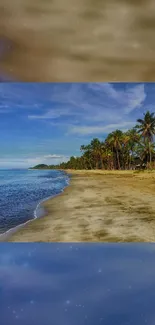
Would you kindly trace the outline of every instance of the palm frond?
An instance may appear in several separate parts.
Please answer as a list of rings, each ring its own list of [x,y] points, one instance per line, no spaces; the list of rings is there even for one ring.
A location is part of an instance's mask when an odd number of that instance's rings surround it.
[[[142,119],[137,119],[137,122],[143,124],[145,124],[145,121]]]

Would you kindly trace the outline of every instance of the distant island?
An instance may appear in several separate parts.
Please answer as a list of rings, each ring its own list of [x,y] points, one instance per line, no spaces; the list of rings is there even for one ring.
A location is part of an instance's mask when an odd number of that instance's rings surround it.
[[[29,167],[29,170],[38,169],[45,169],[43,170],[48,169],[62,169],[57,166],[59,165],[49,165],[43,164],[39,164],[33,167]]]
[[[93,138],[89,145],[81,145],[80,152],[81,150],[81,157],[77,157],[71,156],[68,162],[63,162],[58,165],[52,165],[40,164],[30,168],[31,169],[58,169],[65,170],[63,169],[88,170],[96,169],[111,170],[123,170],[146,169],[155,169],[155,145],[154,141],[155,129],[155,118],[154,113],[147,111],[144,115],[143,119],[137,119],[137,125],[131,129],[125,132],[120,130],[116,130],[109,134],[104,141],[101,141],[97,138]]]
[[[30,169],[49,169],[49,166],[45,164],[39,164],[33,167],[28,168]]]

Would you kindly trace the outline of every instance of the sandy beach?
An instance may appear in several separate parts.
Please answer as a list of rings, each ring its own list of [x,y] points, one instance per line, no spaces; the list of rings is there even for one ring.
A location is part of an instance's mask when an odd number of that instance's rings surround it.
[[[70,185],[59,195],[46,201],[43,205],[47,211],[47,215],[28,223],[24,227],[20,227],[16,232],[10,233],[0,241],[19,242],[72,242],[89,241],[94,242],[98,241],[105,242],[155,242],[155,201],[154,197],[155,191],[155,172],[117,171],[72,171],[68,170],[67,172],[72,174]]]
[[[155,4],[153,0],[106,0],[102,1],[72,0],[33,1],[27,0],[0,0],[0,73],[3,81],[8,80],[32,82],[88,82],[101,81],[112,82],[120,80],[135,82],[154,81],[155,67],[155,48],[154,44],[155,22]]]

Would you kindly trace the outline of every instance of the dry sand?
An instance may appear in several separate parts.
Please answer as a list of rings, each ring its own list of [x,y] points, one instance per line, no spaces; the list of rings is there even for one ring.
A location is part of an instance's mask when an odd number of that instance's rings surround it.
[[[155,80],[155,0],[57,0],[0,0],[0,74],[5,73],[11,78],[22,81],[73,82],[117,81],[146,82]]]
[[[138,172],[128,171],[124,172],[88,171],[67,171],[72,172],[72,176],[70,184],[64,191],[64,192],[56,197],[45,202],[44,205],[48,213],[48,215],[30,222],[5,239],[6,241],[17,242],[50,242],[54,241],[63,242],[95,241],[110,242],[155,242],[155,201],[154,197],[155,191],[155,172]]]

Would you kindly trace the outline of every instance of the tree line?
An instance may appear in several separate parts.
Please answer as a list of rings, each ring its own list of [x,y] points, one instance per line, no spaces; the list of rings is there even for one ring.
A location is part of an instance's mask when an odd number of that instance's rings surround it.
[[[90,169],[125,170],[133,169],[137,166],[149,168],[155,168],[155,145],[154,141],[155,129],[155,113],[151,113],[148,111],[144,114],[142,119],[137,119],[137,124],[132,128],[125,132],[118,129],[108,134],[104,141],[100,141],[98,138],[94,138],[88,145],[81,145],[80,152],[81,150],[81,157],[77,157],[71,156],[68,162],[63,162],[58,165],[51,165],[46,167],[53,169]],[[44,168],[46,165],[40,165],[40,168]]]

